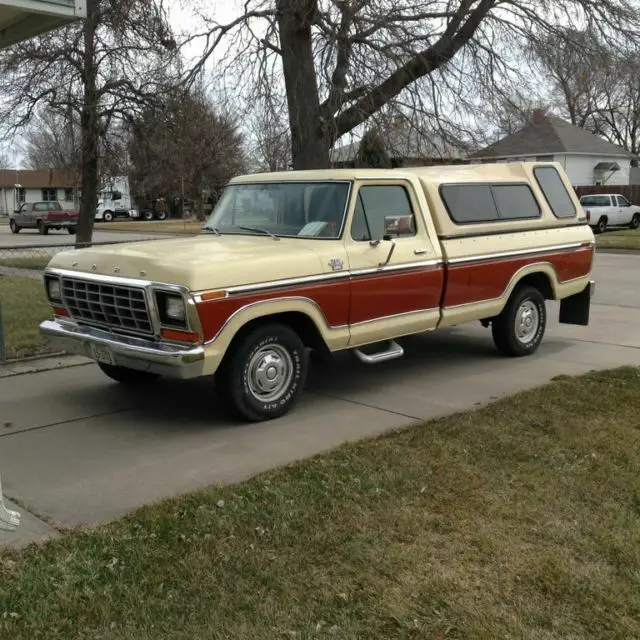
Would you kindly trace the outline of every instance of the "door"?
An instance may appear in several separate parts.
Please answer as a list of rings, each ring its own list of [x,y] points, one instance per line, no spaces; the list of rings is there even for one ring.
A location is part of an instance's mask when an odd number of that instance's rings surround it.
[[[28,203],[24,203],[19,207],[17,215],[15,213],[15,221],[18,226],[22,227],[26,226],[26,212],[28,207],[29,207]]]
[[[36,228],[39,220],[47,217],[49,209],[49,202],[37,202],[32,204],[32,208],[29,214],[28,219],[28,226]]]
[[[345,232],[345,241],[351,277],[350,325],[352,346],[377,341],[435,328],[440,318],[440,301],[443,287],[444,275],[439,244],[432,242],[431,237],[435,237],[432,225],[428,226],[420,212],[427,205],[423,197],[421,204],[413,184],[407,181],[390,181],[361,182],[355,185],[356,192],[353,215]]]
[[[617,196],[618,214],[618,222],[615,224],[622,225],[626,225],[630,224],[632,217],[633,213],[633,209],[630,202],[622,196]]]

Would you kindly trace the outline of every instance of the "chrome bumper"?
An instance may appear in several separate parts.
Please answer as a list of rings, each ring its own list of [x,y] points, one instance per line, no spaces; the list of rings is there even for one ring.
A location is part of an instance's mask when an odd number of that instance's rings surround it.
[[[91,349],[91,344],[108,348],[117,366],[146,371],[169,377],[180,378],[193,378],[203,375],[204,350],[202,346],[189,348],[167,343],[160,343],[149,340],[119,335],[100,329],[78,325],[72,322],[58,319],[44,321],[40,326],[40,332],[48,341],[51,346],[59,350],[95,359]]]
[[[595,293],[596,286],[596,282],[594,280],[590,280],[589,287],[590,298],[592,298]]]

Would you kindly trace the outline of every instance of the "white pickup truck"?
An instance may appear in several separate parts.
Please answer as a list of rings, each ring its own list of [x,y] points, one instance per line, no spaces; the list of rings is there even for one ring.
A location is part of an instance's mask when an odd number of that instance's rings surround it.
[[[640,207],[632,204],[623,196],[619,194],[592,194],[581,196],[580,202],[586,214],[590,226],[598,233],[603,233],[609,227],[617,227],[622,226],[637,230],[640,225]]]

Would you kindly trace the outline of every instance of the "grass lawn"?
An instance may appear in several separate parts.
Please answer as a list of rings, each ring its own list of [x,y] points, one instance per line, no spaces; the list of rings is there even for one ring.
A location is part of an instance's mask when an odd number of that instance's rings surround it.
[[[53,254],[47,255],[28,257],[0,258],[0,266],[5,266],[19,268],[38,270],[43,270],[48,264],[53,256]]]
[[[0,311],[3,321],[6,357],[11,358],[23,357],[46,352],[45,345],[38,331],[39,323],[51,316],[51,309],[45,298],[44,286],[40,280],[27,277],[6,276],[0,275]]]
[[[104,231],[154,232],[195,234],[200,232],[202,227],[202,223],[198,221],[184,220],[146,221],[137,221],[125,220],[106,223],[95,223],[94,228]]]
[[[0,636],[14,639],[63,638],[155,639],[400,638],[630,639],[640,637],[640,454],[640,370],[627,368],[578,378],[564,378],[544,388],[518,395],[481,410],[435,421],[371,441],[350,445],[235,486],[211,489],[142,509],[124,519],[87,532],[74,532],[55,542],[0,556]]]
[[[596,235],[596,243],[598,248],[602,248],[636,250],[640,250],[640,230],[615,230]]]

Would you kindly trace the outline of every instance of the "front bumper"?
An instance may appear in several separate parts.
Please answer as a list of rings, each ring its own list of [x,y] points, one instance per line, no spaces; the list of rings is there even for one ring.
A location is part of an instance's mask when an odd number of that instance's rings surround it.
[[[120,335],[96,328],[78,325],[73,322],[60,319],[44,321],[40,326],[41,333],[48,341],[51,346],[57,349],[96,360],[92,345],[105,349],[112,359],[112,363],[118,366],[154,373],[164,376],[184,379],[203,376],[204,350],[202,346],[188,347],[175,344],[155,342],[150,340]]]

